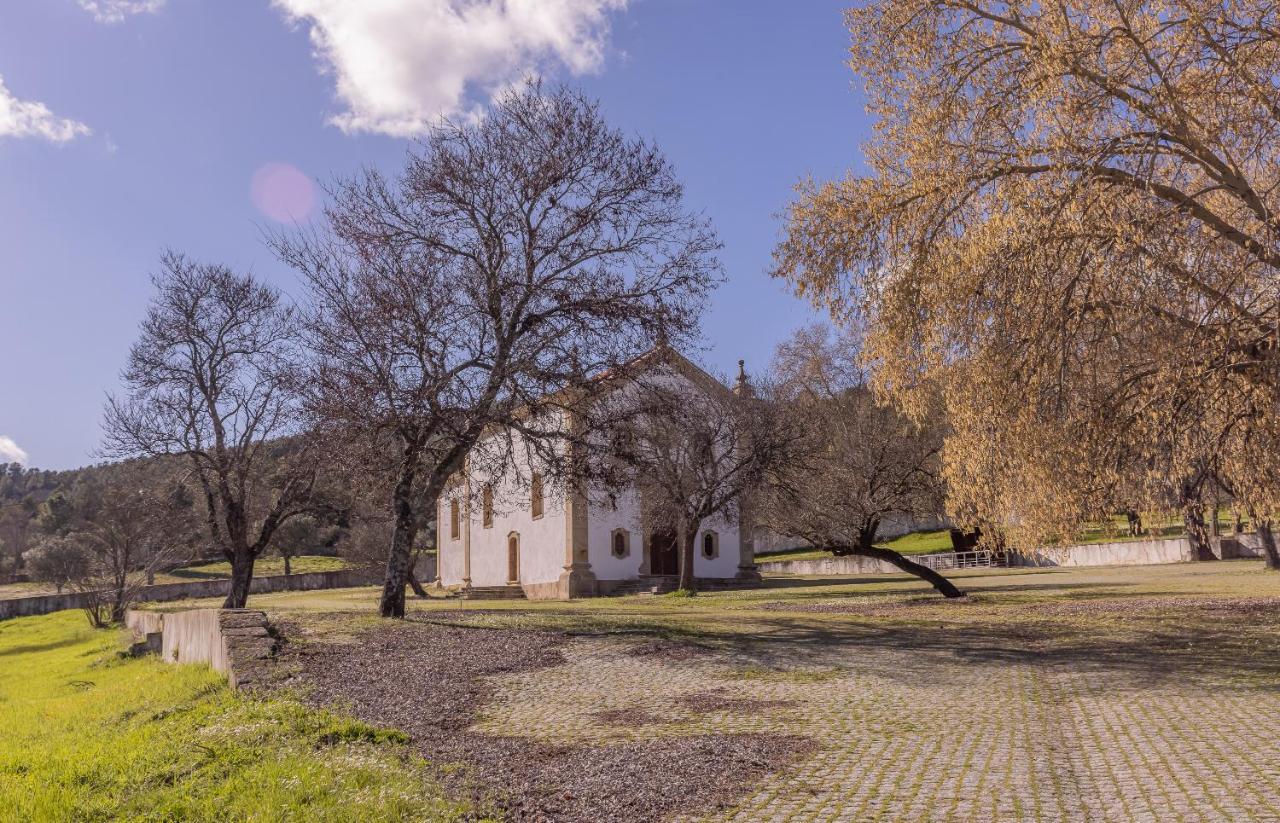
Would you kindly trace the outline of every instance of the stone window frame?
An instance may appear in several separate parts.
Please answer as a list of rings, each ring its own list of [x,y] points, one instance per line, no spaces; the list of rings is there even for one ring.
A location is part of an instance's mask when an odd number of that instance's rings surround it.
[[[544,479],[542,473],[534,472],[531,477],[530,500],[530,510],[532,519],[536,520],[541,519],[544,515],[545,509]]]
[[[492,528],[494,521],[493,488],[493,483],[486,483],[482,491],[482,528]]]
[[[700,549],[700,553],[703,558],[708,560],[717,559],[720,555],[720,537],[717,531],[709,530],[704,532],[701,542]],[[707,552],[709,546],[711,551]]]
[[[630,531],[624,528],[619,527],[614,529],[611,534],[610,541],[610,555],[616,559],[624,559],[630,556],[631,552],[631,538]],[[619,538],[621,538],[621,543],[622,553],[618,553],[619,543]]]

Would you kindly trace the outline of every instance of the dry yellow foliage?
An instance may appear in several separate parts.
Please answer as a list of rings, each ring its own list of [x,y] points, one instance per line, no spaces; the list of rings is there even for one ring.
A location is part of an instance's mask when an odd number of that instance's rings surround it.
[[[1170,503],[1194,480],[1217,475],[1265,511],[1276,503],[1277,320],[1280,221],[1280,9],[1270,2],[879,0],[847,13],[853,69],[864,78],[877,132],[865,148],[868,172],[838,181],[801,184],[776,255],[776,274],[840,321],[863,320],[868,326],[866,357],[879,389],[916,414],[942,402],[953,429],[943,455],[952,511],[967,520],[993,522],[1038,538],[1069,534],[1081,519],[1121,504]]]

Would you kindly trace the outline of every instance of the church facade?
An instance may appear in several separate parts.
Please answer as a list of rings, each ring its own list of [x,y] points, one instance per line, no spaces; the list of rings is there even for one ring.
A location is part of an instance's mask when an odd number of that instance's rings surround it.
[[[472,472],[455,479],[456,492],[441,496],[437,524],[439,585],[459,590],[499,588],[532,599],[569,599],[669,585],[678,574],[677,544],[673,524],[647,522],[635,489],[567,491],[544,479],[526,457],[526,464],[512,468],[502,477],[484,477]],[[749,515],[730,521],[719,517],[704,523],[695,541],[694,573],[702,585],[758,580]],[[715,379],[668,346],[651,352],[645,368],[663,369],[663,376],[687,384],[687,391],[725,390]]]

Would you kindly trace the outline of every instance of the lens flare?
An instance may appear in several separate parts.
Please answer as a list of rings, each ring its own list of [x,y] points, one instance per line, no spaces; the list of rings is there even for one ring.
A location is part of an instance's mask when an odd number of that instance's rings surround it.
[[[250,188],[250,198],[255,207],[267,217],[280,223],[299,224],[307,222],[311,216],[316,203],[316,187],[309,177],[292,165],[281,162],[272,162],[264,165],[253,173]]]

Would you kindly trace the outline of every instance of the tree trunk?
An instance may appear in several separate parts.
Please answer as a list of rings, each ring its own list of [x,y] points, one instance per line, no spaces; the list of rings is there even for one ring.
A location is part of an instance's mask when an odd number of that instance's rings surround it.
[[[873,548],[875,539],[879,526],[879,518],[871,518],[863,523],[858,531],[857,538],[857,548],[864,551]]]
[[[425,598],[427,590],[422,587],[422,582],[417,577],[417,562],[419,558],[415,557],[408,568],[408,584],[415,594],[421,598]]]
[[[696,592],[696,582],[694,565],[697,533],[697,528],[693,527],[684,531],[680,536],[680,559],[679,590],[691,593]]]
[[[1263,551],[1267,570],[1280,570],[1280,549],[1278,549],[1273,528],[1273,522],[1269,519],[1255,518],[1257,535]]]
[[[405,590],[412,563],[412,551],[417,532],[417,521],[413,507],[412,493],[415,476],[415,471],[407,457],[400,477],[393,491],[392,507],[394,516],[394,529],[392,543],[388,558],[380,604],[380,615],[385,618],[404,618],[406,601]]]
[[[1208,561],[1217,559],[1213,553],[1209,538],[1204,515],[1204,510],[1197,499],[1183,503],[1183,522],[1187,537],[1190,542],[1192,558],[1199,561]]]
[[[250,591],[256,557],[246,548],[238,548],[232,558],[231,563],[232,568],[231,587],[222,608],[239,609],[245,608]]]
[[[284,572],[286,576],[291,575],[291,556],[288,554],[283,555],[284,567]]]
[[[896,551],[882,547],[871,546],[867,548],[858,547],[854,553],[888,562],[905,572],[914,575],[931,584],[939,593],[948,598],[956,598],[965,596],[964,592],[956,587],[952,582],[930,567],[914,562]]]

